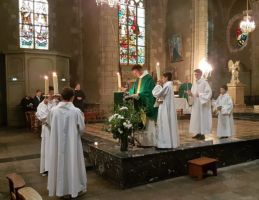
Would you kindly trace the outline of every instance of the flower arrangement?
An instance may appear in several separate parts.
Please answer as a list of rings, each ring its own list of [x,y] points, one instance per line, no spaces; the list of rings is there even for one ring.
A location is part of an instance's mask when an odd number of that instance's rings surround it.
[[[112,116],[109,117],[108,122],[108,127],[109,125],[108,131],[112,133],[114,139],[120,139],[125,136],[126,137],[128,137],[132,132],[136,131],[139,127],[140,123],[142,122],[141,119],[140,113],[135,110],[133,106],[133,105],[128,104],[130,105],[125,105],[116,107]]]

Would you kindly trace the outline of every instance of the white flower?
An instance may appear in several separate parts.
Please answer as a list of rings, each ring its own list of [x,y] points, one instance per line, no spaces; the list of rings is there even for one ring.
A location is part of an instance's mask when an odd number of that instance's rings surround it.
[[[124,119],[125,118],[121,115],[117,115],[119,116],[116,118],[120,119]]]
[[[118,114],[116,114],[112,115],[111,117],[109,117],[108,121],[111,122],[111,121],[119,116]]]
[[[123,134],[123,131],[119,128],[118,127],[118,132],[121,134]]]
[[[128,108],[124,106],[119,109],[121,111],[128,110]]]
[[[128,119],[127,121],[123,123],[123,126],[128,129],[131,129],[133,125],[132,124]]]

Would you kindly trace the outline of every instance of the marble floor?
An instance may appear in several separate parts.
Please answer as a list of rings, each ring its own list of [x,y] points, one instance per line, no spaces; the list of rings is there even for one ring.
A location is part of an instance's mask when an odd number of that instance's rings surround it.
[[[201,181],[197,181],[188,177],[189,176],[171,179],[126,190],[120,190],[110,183],[95,174],[94,170],[87,170],[88,180],[88,193],[77,199],[81,200],[114,200],[119,199],[123,200],[134,199],[138,200],[147,199],[153,200],[161,199],[165,200],[169,199],[180,200],[233,200],[259,200],[259,160],[225,168],[220,168],[218,177],[209,177]],[[49,198],[46,187],[47,177],[40,176],[39,171],[39,167],[40,139],[37,135],[22,129],[0,129],[0,200],[8,200],[8,183],[5,177],[8,173],[16,172],[22,175],[29,186],[33,187],[42,195],[44,200],[54,200],[59,198]],[[237,137],[242,137],[259,134],[259,122],[236,121],[237,131]],[[88,125],[87,131],[90,132],[96,130],[96,124]],[[183,130],[185,130],[188,121],[182,121]],[[110,138],[110,134],[106,133],[105,137]],[[181,134],[188,134],[183,131]],[[100,130],[99,132],[95,134],[100,134]],[[212,134],[210,137],[214,137]]]
[[[255,138],[259,138],[259,121],[237,120],[235,120],[235,134],[230,138],[221,140],[216,136],[217,120],[216,118],[213,118],[213,126],[212,133],[207,135],[205,141],[200,141],[193,139],[191,134],[189,132],[189,120],[178,120],[178,126],[180,134],[180,139],[181,147],[185,148],[185,147],[206,145],[210,145],[228,142],[232,142],[249,139]],[[110,141],[117,142],[117,141],[113,139],[112,134],[105,131],[107,129],[107,125],[104,123],[97,123],[95,124],[88,124],[86,129],[86,133],[92,135],[105,139]]]

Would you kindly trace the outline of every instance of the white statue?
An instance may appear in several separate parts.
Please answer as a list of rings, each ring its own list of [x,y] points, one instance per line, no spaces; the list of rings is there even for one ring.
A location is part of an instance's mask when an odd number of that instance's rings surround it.
[[[236,61],[235,63],[231,60],[229,60],[228,65],[229,73],[230,71],[232,75],[231,80],[230,84],[231,83],[236,84],[240,83],[239,77],[240,65],[239,66],[240,62],[241,61]]]

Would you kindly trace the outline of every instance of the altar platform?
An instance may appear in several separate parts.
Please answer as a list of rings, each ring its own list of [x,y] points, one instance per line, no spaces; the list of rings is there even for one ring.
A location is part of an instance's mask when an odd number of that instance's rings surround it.
[[[112,134],[105,132],[105,124],[101,123],[95,124],[88,124],[86,132],[83,136],[83,143],[85,154],[95,169],[98,174],[121,188],[128,188],[140,185],[185,175],[188,174],[188,160],[197,158],[204,156],[215,158],[219,160],[218,167],[223,167],[253,160],[259,159],[259,113],[253,113],[249,112],[241,114],[237,112],[235,121],[236,131],[236,135],[231,138],[219,140],[216,136],[216,131],[217,119],[213,118],[213,130],[212,134],[206,136],[206,141],[200,141],[194,140],[188,132],[189,120],[179,120],[179,124],[181,145],[178,149],[162,150],[158,150],[155,148],[148,148],[144,149],[130,146],[128,152],[120,152],[120,147],[118,142],[112,138]]]

